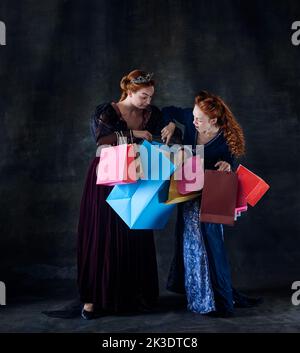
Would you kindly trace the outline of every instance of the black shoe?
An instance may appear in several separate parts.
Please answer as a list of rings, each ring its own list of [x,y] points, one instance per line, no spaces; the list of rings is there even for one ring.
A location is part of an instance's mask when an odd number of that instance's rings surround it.
[[[234,313],[233,311],[225,310],[219,311],[221,310],[217,311],[210,312],[206,314],[203,314],[210,317],[221,318],[230,318],[234,317]]]
[[[104,317],[104,313],[96,309],[96,308],[92,311],[88,311],[84,309],[84,306],[81,311],[81,317],[86,320],[90,320],[102,317],[103,315]]]
[[[81,313],[81,317],[86,320],[90,320],[95,318],[95,314],[94,311],[86,311],[83,306]]]
[[[81,311],[81,317],[86,320],[90,320],[97,319],[100,317],[107,315],[108,315],[108,312],[103,311],[103,309],[97,305],[94,305],[94,310],[92,311],[88,311],[84,309],[84,305],[83,304]]]
[[[243,297],[243,299],[235,302],[234,305],[235,308],[250,308],[255,307],[263,303],[263,299],[262,297],[254,298],[247,297]]]

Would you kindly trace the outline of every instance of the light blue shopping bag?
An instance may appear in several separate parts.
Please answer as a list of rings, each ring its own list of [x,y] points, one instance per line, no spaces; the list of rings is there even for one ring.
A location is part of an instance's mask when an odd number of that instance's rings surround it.
[[[167,205],[163,202],[168,198],[169,178],[174,171],[175,167],[168,157],[156,146],[145,140],[140,148],[141,161],[144,173],[144,177],[136,183],[132,184],[116,185],[108,196],[107,201],[110,205],[131,229],[163,229],[168,221],[171,214],[176,205]]]

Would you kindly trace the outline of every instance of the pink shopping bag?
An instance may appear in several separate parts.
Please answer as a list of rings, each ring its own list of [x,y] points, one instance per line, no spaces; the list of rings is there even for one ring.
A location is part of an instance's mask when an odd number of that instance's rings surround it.
[[[188,158],[184,164],[176,170],[174,174],[177,181],[177,189],[180,194],[185,195],[193,192],[202,190],[204,182],[204,159],[198,155]]]
[[[98,167],[97,172],[97,184],[102,185],[112,185],[133,183],[137,181],[140,177],[141,173],[141,162],[139,156],[139,152],[137,152],[137,145],[132,143],[130,144],[124,143],[113,146],[102,148]],[[117,133],[118,143],[121,139],[119,133]]]

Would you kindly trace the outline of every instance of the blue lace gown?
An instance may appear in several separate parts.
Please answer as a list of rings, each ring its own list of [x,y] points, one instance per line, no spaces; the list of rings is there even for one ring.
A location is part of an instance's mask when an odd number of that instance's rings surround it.
[[[233,312],[233,303],[247,303],[247,298],[232,287],[230,268],[224,243],[223,232],[223,225],[214,223],[203,223],[199,222],[199,204],[187,203],[178,204],[178,212],[175,230],[175,251],[168,278],[167,289],[174,292],[187,295],[190,310],[201,312],[205,312],[206,307],[209,308],[212,296],[211,291],[208,286],[209,281],[208,270],[209,266],[216,310]],[[231,153],[223,133],[221,132],[204,146],[204,169],[216,170],[215,164],[220,160],[228,162],[235,171],[238,162]],[[183,108],[171,106],[162,109],[165,125],[171,121],[180,123],[185,127],[184,132],[183,144],[195,147],[197,143],[197,132],[193,123],[193,108]],[[207,256],[204,253],[206,248]],[[210,261],[208,266],[207,259]],[[203,238],[205,242],[204,248]],[[195,208],[193,211],[193,204]]]
[[[199,199],[195,199],[184,203],[183,208],[184,227],[183,232],[183,251],[185,275],[184,274],[185,290],[188,304],[187,307],[189,311],[204,314],[215,310],[215,304],[212,286],[210,281],[209,266],[208,260],[199,220]]]

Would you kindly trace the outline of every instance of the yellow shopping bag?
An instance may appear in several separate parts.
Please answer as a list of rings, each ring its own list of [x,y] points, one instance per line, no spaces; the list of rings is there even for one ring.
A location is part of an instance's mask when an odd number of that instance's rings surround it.
[[[178,192],[177,187],[177,182],[174,178],[174,174],[171,176],[169,189],[168,200],[164,202],[166,203],[164,204],[174,204],[188,201],[196,198],[200,196],[201,194],[201,192],[193,192],[183,195]]]

